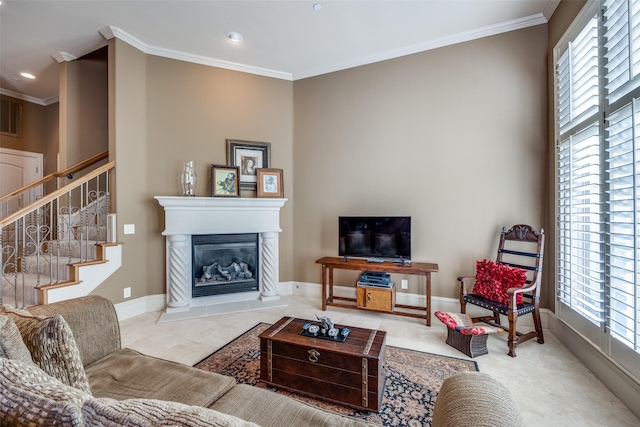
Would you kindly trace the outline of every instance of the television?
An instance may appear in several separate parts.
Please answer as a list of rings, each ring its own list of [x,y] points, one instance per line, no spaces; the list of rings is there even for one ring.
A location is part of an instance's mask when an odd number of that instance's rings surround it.
[[[354,257],[400,261],[411,261],[411,217],[405,216],[339,216],[339,255],[345,257]]]

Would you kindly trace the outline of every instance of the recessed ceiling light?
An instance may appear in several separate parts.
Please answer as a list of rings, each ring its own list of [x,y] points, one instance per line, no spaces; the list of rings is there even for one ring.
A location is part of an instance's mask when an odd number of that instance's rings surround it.
[[[320,11],[322,8],[323,7],[319,4],[315,4],[314,3],[313,8],[316,11]]]
[[[227,36],[230,40],[235,42],[239,42],[243,40],[243,36],[239,33],[235,32],[229,32],[227,35]]]
[[[20,74],[20,75],[26,78],[31,79],[35,79],[35,76],[29,73],[23,72],[21,73]]]

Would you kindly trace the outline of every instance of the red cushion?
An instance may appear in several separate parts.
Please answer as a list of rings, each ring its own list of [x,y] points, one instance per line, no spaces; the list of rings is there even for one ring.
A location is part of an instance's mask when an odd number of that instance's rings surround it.
[[[486,260],[476,262],[476,282],[473,289],[473,293],[488,299],[505,304],[510,304],[506,290],[510,288],[522,288],[526,281],[526,273],[523,269],[509,267],[508,265],[498,263],[484,259]],[[516,304],[523,304],[523,295],[520,293],[516,295]]]

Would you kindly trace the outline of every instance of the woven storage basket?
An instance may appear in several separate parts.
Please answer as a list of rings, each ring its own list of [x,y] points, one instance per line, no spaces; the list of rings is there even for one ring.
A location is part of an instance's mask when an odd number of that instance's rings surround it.
[[[451,328],[447,328],[448,333],[446,343],[472,358],[482,355],[487,354],[488,352],[486,345],[488,334],[472,335],[465,335]]]

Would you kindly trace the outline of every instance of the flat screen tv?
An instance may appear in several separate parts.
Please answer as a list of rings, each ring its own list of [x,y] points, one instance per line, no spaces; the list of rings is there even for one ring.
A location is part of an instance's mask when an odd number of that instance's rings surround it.
[[[339,255],[349,257],[374,258],[411,261],[411,217],[405,216],[340,216],[339,221]]]

